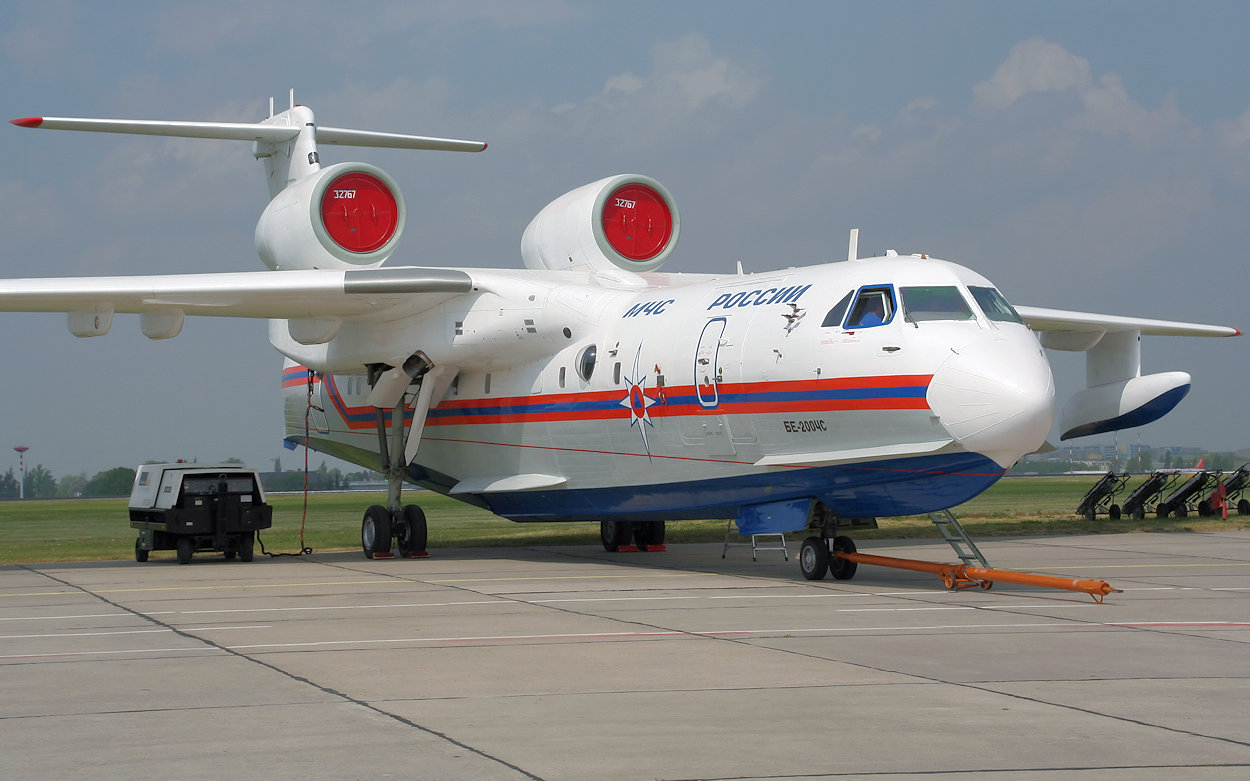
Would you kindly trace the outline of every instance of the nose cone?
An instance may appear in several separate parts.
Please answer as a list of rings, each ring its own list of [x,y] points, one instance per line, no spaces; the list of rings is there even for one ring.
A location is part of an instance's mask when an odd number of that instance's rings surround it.
[[[1031,341],[991,341],[962,346],[935,372],[927,394],[928,403],[952,437],[968,450],[988,456],[1005,469],[1042,445],[1051,428],[1054,415],[1054,385],[1050,367],[1040,347]]]

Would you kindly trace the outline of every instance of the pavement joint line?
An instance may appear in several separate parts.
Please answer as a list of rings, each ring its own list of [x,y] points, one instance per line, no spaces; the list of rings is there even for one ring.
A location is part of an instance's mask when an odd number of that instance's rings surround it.
[[[41,571],[37,572],[44,577],[59,582],[120,610],[126,610],[141,618],[166,629],[178,636],[199,643],[199,647],[191,650],[216,651],[251,663],[298,684],[305,685],[330,696],[428,735],[533,779],[539,778],[516,765],[445,733],[423,725],[399,714],[388,711],[374,704],[259,659],[240,652],[220,643],[195,635],[112,601],[97,592]],[[75,652],[64,656],[92,655],[92,652]],[[375,582],[390,584],[395,582],[394,577]],[[28,656],[22,658],[48,658],[47,654],[34,657]]]

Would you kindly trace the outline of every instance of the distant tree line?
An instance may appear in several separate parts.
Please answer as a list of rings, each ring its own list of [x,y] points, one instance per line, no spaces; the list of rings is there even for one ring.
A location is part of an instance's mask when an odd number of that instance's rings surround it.
[[[85,473],[67,475],[57,480],[45,466],[39,464],[27,470],[20,491],[18,478],[11,466],[0,478],[0,499],[16,499],[21,495],[31,499],[90,497],[108,497],[129,496],[137,470],[126,467],[119,467],[99,472],[89,479]]]
[[[44,465],[40,464],[26,470],[23,489],[19,492],[19,480],[12,466],[0,478],[0,500],[16,499],[23,495],[26,499],[126,497],[130,495],[137,470],[127,467],[118,467],[99,472],[89,479],[85,473],[65,475],[58,480]],[[380,474],[364,470],[347,474],[336,468],[331,468],[323,461],[318,468],[308,473],[308,491],[331,491],[347,489],[353,483],[377,481],[382,479]],[[266,491],[303,491],[305,484],[304,471],[282,471],[280,461],[275,460],[273,472],[262,473],[262,485]],[[229,458],[223,463],[244,464],[239,458]]]

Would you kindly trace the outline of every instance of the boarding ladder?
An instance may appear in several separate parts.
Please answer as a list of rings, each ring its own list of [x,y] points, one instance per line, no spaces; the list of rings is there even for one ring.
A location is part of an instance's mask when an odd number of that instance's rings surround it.
[[[954,550],[957,556],[967,565],[973,565],[988,569],[988,562],[951,511],[948,509],[929,513],[929,517],[938,529],[944,539]]]

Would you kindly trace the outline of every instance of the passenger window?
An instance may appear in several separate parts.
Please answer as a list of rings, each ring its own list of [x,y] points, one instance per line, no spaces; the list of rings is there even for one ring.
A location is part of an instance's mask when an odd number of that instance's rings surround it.
[[[973,320],[976,316],[956,286],[900,287],[900,294],[904,309],[904,316],[910,322],[918,323],[922,321],[943,320]]]
[[[846,294],[827,314],[824,319],[821,327],[835,327],[839,326],[854,294],[854,290]]]
[[[891,321],[894,313],[894,300],[891,286],[881,286],[861,289],[845,325],[846,329],[855,329],[866,328],[881,325]]]

